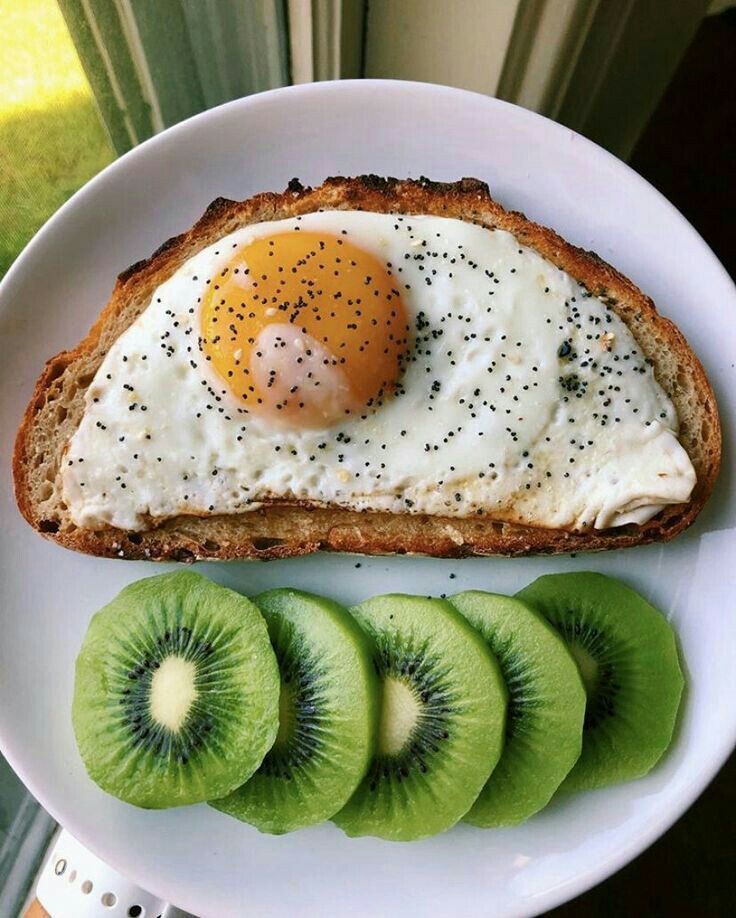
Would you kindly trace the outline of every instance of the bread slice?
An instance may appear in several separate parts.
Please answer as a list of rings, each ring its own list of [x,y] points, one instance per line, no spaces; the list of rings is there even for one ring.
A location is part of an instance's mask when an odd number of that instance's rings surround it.
[[[272,559],[325,550],[379,554],[415,553],[445,557],[494,554],[515,555],[620,548],[673,538],[694,520],[713,488],[721,460],[721,433],[715,398],[701,365],[675,324],[657,314],[653,303],[631,282],[595,255],[570,245],[552,231],[498,205],[483,182],[467,178],[451,184],[362,176],[354,178],[328,178],[319,188],[305,188],[295,179],[282,194],[263,193],[241,203],[217,198],[191,230],[164,243],[149,259],[136,263],[119,276],[110,301],[86,337],[77,347],[51,358],[38,381],[18,433],[13,464],[16,498],[22,514],[37,531],[61,545],[95,555],[136,559],[177,560],[253,558]],[[313,507],[280,501],[255,511],[205,517],[177,516],[146,532],[128,532],[112,528],[92,530],[75,527],[63,502],[59,472],[64,448],[83,417],[84,394],[110,346],[147,306],[154,290],[195,253],[227,234],[249,224],[313,212],[321,208],[441,215],[508,230],[610,305],[627,324],[681,418],[680,439],[695,468],[698,482],[688,504],[667,507],[646,524],[578,533],[516,525],[486,517],[463,519]]]

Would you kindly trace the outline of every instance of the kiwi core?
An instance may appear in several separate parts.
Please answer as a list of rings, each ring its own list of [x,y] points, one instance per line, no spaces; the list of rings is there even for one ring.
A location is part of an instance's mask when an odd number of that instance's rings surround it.
[[[389,677],[384,680],[382,706],[379,730],[378,749],[381,754],[389,756],[398,755],[407,743],[413,732],[421,715],[421,704],[411,686],[402,680]]]
[[[569,649],[577,665],[587,693],[590,698],[597,686],[598,682],[598,664],[596,660],[588,651],[585,647],[575,641],[569,645]]]
[[[170,656],[163,660],[152,676],[150,691],[150,713],[154,721],[174,732],[179,730],[185,721],[197,696],[197,691],[195,682],[196,668],[194,663],[179,656]]]

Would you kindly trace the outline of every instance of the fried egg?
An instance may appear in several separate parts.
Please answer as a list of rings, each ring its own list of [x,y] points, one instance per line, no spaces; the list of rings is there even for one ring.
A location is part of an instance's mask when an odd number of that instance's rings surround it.
[[[82,420],[66,449],[62,474],[64,498],[76,526],[142,530],[176,514],[238,514],[277,500],[368,510],[467,517],[476,514],[530,525],[581,530],[645,522],[665,505],[687,501],[696,482],[693,466],[677,438],[678,416],[629,330],[612,308],[510,234],[449,218],[344,211],[328,211],[243,227],[193,256],[154,292],[149,305],[109,349],[87,392]]]

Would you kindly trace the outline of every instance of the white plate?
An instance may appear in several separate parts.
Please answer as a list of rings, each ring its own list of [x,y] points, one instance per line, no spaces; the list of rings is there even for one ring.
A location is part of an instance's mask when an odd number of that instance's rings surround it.
[[[301,86],[254,96],[199,115],[153,139],[117,161],[75,196],[38,234],[9,273],[0,291],[0,429],[3,433],[0,547],[0,732],[4,754],[41,803],[87,846],[144,887],[202,916],[445,915],[529,915],[548,909],[607,877],[658,837],[699,794],[728,755],[736,737],[735,617],[729,576],[736,561],[736,508],[730,478],[736,381],[736,291],[712,252],[676,210],[631,170],[583,138],[532,113],[479,95],[429,85],[365,81]],[[217,194],[241,199],[264,189],[281,190],[293,175],[314,184],[330,174],[362,172],[452,180],[469,175],[487,180],[500,201],[558,229],[567,239],[600,253],[636,281],[683,330],[704,362],[717,391],[725,428],[725,467],[716,493],[695,526],[673,544],[578,558],[511,560],[363,559],[359,569],[353,556],[320,556],[268,564],[199,564],[200,571],[248,593],[280,584],[327,592],[346,603],[389,589],[436,594],[473,586],[512,592],[545,571],[588,568],[622,576],[667,613],[679,633],[690,685],[676,743],[666,760],[647,779],[558,803],[520,828],[486,832],[462,826],[442,836],[412,845],[348,839],[330,825],[279,838],[264,836],[204,806],[164,812],[139,811],[103,794],[86,778],[69,725],[74,662],[90,615],[125,584],[164,567],[88,558],[45,543],[22,522],[12,502],[8,466],[12,436],[44,358],[77,342],[106,300],[116,273],[192,223]]]

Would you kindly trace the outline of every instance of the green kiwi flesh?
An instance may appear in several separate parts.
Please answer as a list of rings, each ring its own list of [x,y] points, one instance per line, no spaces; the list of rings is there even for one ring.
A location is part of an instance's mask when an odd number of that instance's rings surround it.
[[[498,665],[481,637],[447,601],[404,595],[388,595],[371,598],[350,611],[373,641],[374,665],[382,686],[382,702],[376,750],[367,773],[348,803],[333,819],[349,836],[372,835],[387,839],[406,841],[432,835],[453,826],[468,811],[490,775],[502,751],[507,695]]]
[[[576,660],[586,688],[587,700],[581,756],[561,786],[564,791],[596,788],[644,776],[657,763],[671,742],[684,682],[673,630],[662,614],[637,593],[620,582],[600,574],[582,572],[541,576],[516,596],[538,610],[557,629]]]
[[[72,716],[78,748],[90,776],[103,790],[127,802],[146,808],[162,808],[200,802],[226,794],[244,782],[257,768],[274,741],[278,728],[279,676],[266,625],[256,606],[244,597],[187,570],[148,578],[130,585],[92,618],[77,661]]]
[[[273,589],[254,599],[267,623],[281,674],[280,727],[275,743],[256,772],[247,783],[223,799],[212,801],[212,806],[268,833],[281,834],[330,819],[348,800],[365,774],[373,753],[378,717],[379,687],[373,664],[371,643],[347,610],[330,600],[291,589]]]
[[[509,695],[504,749],[496,768],[465,818],[467,822],[481,827],[509,826],[522,822],[543,808],[549,801],[580,755],[586,695],[576,664],[559,634],[539,613],[518,599],[477,591],[469,591],[450,597],[450,602],[481,635],[498,661]]]

